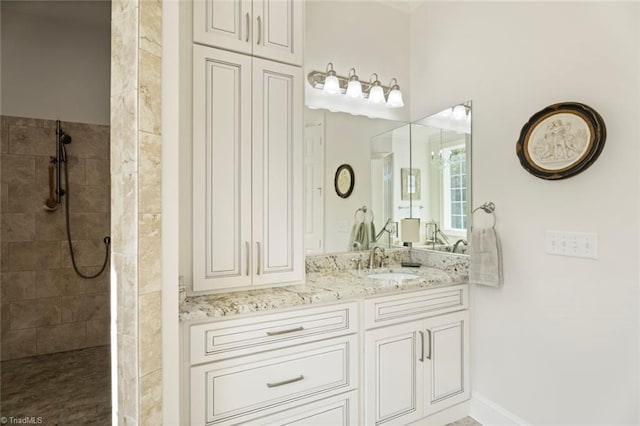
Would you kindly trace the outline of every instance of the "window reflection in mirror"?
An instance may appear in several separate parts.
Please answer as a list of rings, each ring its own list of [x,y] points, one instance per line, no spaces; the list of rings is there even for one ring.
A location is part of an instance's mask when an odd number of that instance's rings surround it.
[[[470,228],[471,194],[471,102],[469,101],[412,123],[411,133],[412,159],[412,172],[418,172],[422,179],[421,192],[412,203],[412,215],[421,219],[420,243],[414,243],[414,247],[440,250],[465,254],[467,250],[468,232]]]

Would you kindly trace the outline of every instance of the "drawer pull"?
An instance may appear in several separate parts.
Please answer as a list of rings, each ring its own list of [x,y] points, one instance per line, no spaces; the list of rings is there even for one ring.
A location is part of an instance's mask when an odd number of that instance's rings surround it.
[[[269,336],[272,336],[290,333],[304,330],[304,326],[299,326],[299,327],[288,329],[276,331],[268,331],[265,333]]]
[[[304,375],[300,375],[300,376],[290,379],[279,382],[273,383],[268,383],[266,384],[268,388],[271,388],[280,386],[300,381],[304,379]]]

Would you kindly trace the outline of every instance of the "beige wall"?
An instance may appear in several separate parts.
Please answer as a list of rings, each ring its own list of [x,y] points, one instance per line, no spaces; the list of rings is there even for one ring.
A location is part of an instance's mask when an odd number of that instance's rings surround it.
[[[412,111],[416,119],[468,99],[473,99],[473,206],[489,200],[496,202],[497,229],[503,241],[504,287],[500,290],[478,286],[473,287],[471,312],[472,394],[476,401],[481,397],[530,424],[639,424],[639,302],[638,245],[639,216],[640,100],[640,5],[636,2],[427,2],[412,15]],[[532,176],[521,167],[514,149],[521,129],[532,114],[555,102],[580,101],[600,112],[607,126],[607,142],[598,160],[583,173],[562,181],[545,181]],[[553,256],[545,253],[545,230],[595,232],[599,235],[598,260]]]
[[[44,211],[43,206],[48,194],[48,170],[50,156],[55,153],[55,121],[1,116],[2,136],[1,184],[2,188],[1,226],[2,266],[1,282],[2,340],[2,360],[109,344],[109,269],[96,279],[86,280],[79,277],[72,268],[66,236],[64,201],[55,212]],[[70,222],[77,263],[84,274],[94,274],[102,264],[105,252],[103,238],[110,233],[109,126],[77,123],[63,123],[64,130],[74,139],[67,147],[69,170]]]
[[[1,40],[2,63],[1,93],[2,115],[68,120],[87,123],[109,124],[110,2],[102,0],[84,1],[10,1],[1,1]]]

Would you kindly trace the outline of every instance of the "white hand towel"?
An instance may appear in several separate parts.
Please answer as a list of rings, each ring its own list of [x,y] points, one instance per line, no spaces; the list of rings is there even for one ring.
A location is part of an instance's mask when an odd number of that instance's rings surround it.
[[[500,244],[495,228],[476,229],[473,230],[470,251],[470,264],[469,281],[473,283],[495,287],[500,287],[502,284],[502,260]]]

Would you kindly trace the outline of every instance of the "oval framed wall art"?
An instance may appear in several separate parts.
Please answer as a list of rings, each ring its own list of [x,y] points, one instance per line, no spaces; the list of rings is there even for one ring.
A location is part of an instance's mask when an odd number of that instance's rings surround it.
[[[348,164],[342,164],[337,168],[334,179],[334,187],[336,192],[339,197],[344,198],[348,198],[351,194],[354,188],[355,182],[355,178],[353,168]]]
[[[594,163],[602,151],[606,138],[606,128],[602,117],[593,109],[585,104],[574,102],[566,102],[551,105],[533,115],[523,127],[516,145],[516,153],[523,168],[536,177],[549,180],[558,180],[574,176],[582,172]]]

